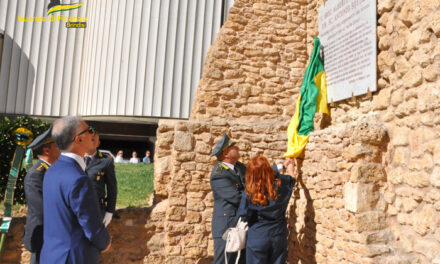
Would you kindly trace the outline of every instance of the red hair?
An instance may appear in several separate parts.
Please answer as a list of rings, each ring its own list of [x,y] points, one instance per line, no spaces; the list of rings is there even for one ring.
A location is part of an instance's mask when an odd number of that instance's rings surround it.
[[[268,196],[271,200],[275,200],[279,197],[275,189],[275,183],[277,183],[277,188],[281,187],[281,183],[280,179],[274,177],[274,172],[269,163],[267,159],[263,156],[254,156],[249,162],[246,172],[246,192],[249,199],[253,205],[257,203],[264,206],[267,204]]]

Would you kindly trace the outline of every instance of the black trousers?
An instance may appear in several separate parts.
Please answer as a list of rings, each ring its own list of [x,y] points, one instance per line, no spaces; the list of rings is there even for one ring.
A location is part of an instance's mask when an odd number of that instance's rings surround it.
[[[40,256],[41,251],[37,252],[31,252],[31,256],[30,263],[33,264],[39,264]]]

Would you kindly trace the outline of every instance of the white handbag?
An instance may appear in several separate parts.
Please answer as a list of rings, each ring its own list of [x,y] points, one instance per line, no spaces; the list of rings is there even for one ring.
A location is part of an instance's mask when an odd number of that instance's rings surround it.
[[[226,242],[225,251],[225,260],[226,264],[228,264],[227,259],[227,253],[238,252],[237,258],[235,263],[237,264],[239,260],[240,256],[241,250],[246,247],[246,238],[248,227],[246,222],[241,221],[240,217],[237,224],[236,227],[234,227],[228,228],[225,232],[222,237]]]

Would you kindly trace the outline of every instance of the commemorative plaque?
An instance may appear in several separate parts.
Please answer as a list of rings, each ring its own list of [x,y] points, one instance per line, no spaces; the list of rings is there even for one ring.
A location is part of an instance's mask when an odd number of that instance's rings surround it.
[[[319,9],[319,36],[321,43],[324,63],[327,79],[327,100],[329,103],[372,92],[377,90],[377,79],[376,60],[377,56],[376,29],[377,20],[376,15],[376,0],[328,0],[326,4]]]

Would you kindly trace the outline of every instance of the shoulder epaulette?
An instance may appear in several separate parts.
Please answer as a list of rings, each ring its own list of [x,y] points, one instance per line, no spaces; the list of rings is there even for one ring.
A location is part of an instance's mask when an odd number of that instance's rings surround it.
[[[218,165],[215,171],[215,173],[222,173],[224,169],[225,170],[229,170],[229,167],[223,163],[218,163]]]
[[[39,172],[46,171],[49,167],[46,163],[42,162],[41,161],[40,166],[39,165],[36,169],[36,171],[41,171]]]
[[[222,163],[219,164],[224,168],[224,169],[229,170],[229,168],[226,164]]]
[[[100,158],[110,158],[112,157],[108,154],[103,154],[102,152],[98,152],[99,159]]]

